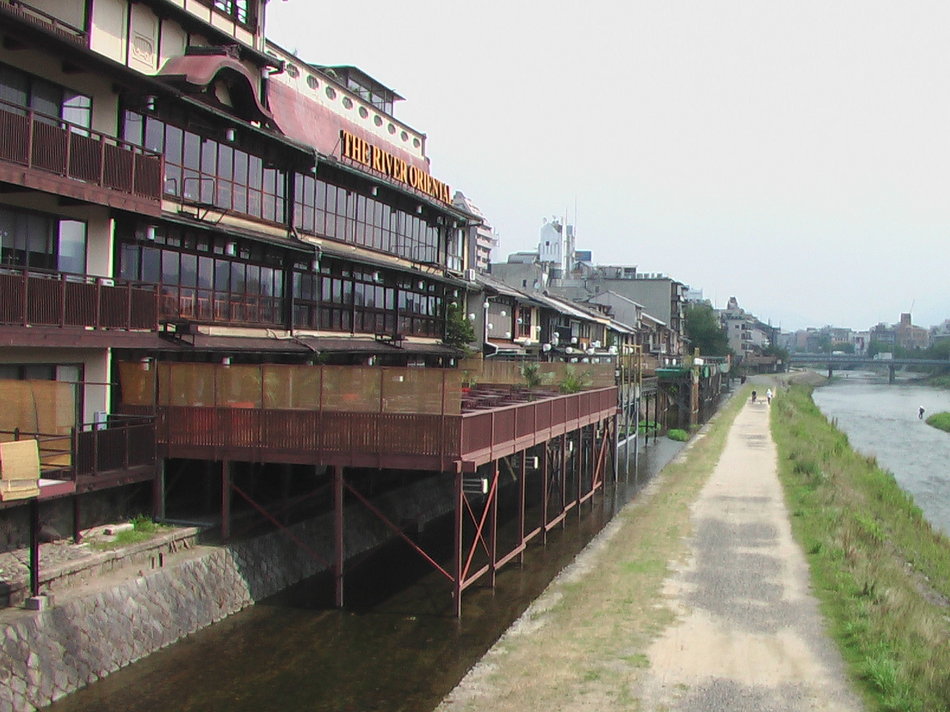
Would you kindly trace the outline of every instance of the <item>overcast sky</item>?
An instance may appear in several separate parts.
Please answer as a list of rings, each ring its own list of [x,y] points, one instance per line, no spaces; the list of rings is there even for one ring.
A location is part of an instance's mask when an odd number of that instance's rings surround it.
[[[542,219],[565,215],[577,225],[577,249],[592,249],[595,263],[636,265],[641,272],[663,272],[699,290],[719,308],[733,295],[744,308],[786,330],[829,324],[863,330],[912,310],[914,323],[928,328],[950,316],[950,2],[809,1],[597,0],[562,2],[412,0],[327,3],[310,0],[271,0],[268,4],[268,36],[306,62],[357,66],[407,98],[395,107],[396,116],[426,135],[433,176],[466,193],[482,210],[502,238],[493,261],[504,261],[510,252],[536,248]]]

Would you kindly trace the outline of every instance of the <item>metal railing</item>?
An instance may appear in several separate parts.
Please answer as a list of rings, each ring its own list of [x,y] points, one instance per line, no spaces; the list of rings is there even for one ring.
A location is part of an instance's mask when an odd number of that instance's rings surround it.
[[[104,188],[134,195],[160,202],[162,198],[163,157],[159,154],[147,151],[114,137],[64,121],[9,102],[0,101],[0,159]]]
[[[34,439],[38,441],[41,472],[54,479],[76,480],[80,478],[92,478],[104,473],[125,470],[134,467],[154,465],[156,461],[155,421],[153,417],[137,415],[110,415],[107,423],[91,423],[73,427],[67,433],[57,434],[30,432],[24,429],[0,430],[0,440],[15,440]]]
[[[27,326],[85,327],[136,330],[158,330],[158,307],[156,286],[142,283],[123,282],[105,278],[24,268],[0,267],[0,324],[13,324]]]

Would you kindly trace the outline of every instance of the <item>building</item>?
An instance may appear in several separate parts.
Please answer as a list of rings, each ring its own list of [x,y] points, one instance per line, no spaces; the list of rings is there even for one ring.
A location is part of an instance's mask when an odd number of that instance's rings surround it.
[[[0,388],[10,407],[0,420],[0,440],[35,440],[44,477],[36,491],[0,501],[9,547],[36,537],[40,520],[68,520],[75,536],[111,501],[134,502],[160,517],[189,510],[229,537],[233,510],[262,511],[296,493],[332,513],[337,599],[342,604],[344,509],[409,478],[431,478],[457,517],[451,587],[459,611],[462,590],[513,558],[505,552],[484,561],[462,518],[489,510],[499,487],[499,460],[516,457],[533,493],[561,487],[561,502],[545,506],[536,527],[522,527],[518,550],[599,488],[610,459],[617,399],[612,366],[605,363],[589,393],[517,397],[517,369],[506,374],[502,390],[480,393],[458,367],[465,343],[447,343],[447,327],[475,291],[482,217],[430,171],[426,135],[396,118],[397,92],[356,67],[307,63],[265,39],[265,0],[90,0],[76,3],[0,1]],[[114,493],[84,513],[76,494]],[[507,332],[537,343],[531,324],[512,322]],[[527,474],[528,457],[540,465]]]
[[[467,214],[476,216],[479,221],[474,227],[474,240],[469,240],[469,251],[468,264],[478,272],[488,272],[491,261],[491,252],[498,244],[498,236],[487,221],[482,212],[475,204],[460,191],[456,191],[452,203]]]

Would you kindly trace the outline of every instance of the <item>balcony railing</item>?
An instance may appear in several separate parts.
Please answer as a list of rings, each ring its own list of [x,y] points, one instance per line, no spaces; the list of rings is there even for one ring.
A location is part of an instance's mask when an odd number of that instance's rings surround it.
[[[87,491],[141,477],[128,475],[131,470],[145,471],[146,476],[151,476],[156,459],[155,422],[151,416],[112,415],[106,423],[85,424],[71,429],[68,433],[58,434],[28,432],[24,430],[0,431],[0,441],[34,439],[38,441],[42,477],[76,482],[79,490]]]
[[[134,195],[160,203],[162,194],[163,159],[161,155],[149,152],[113,137],[66,122],[56,117],[44,115],[18,105],[0,101],[0,160],[14,163],[102,188]]]
[[[158,443],[166,456],[255,461],[297,462],[438,470],[452,469],[458,465],[469,471],[484,463],[540,443],[554,437],[612,416],[617,408],[616,387],[606,387],[454,415],[412,413],[346,412],[228,407],[158,406]]]
[[[52,31],[63,37],[84,45],[86,40],[86,32],[63,19],[21,0],[5,0],[1,3],[9,11],[23,19]]]
[[[158,308],[156,287],[150,285],[64,273],[12,268],[0,268],[0,324],[32,326],[84,327],[136,330],[158,330]]]

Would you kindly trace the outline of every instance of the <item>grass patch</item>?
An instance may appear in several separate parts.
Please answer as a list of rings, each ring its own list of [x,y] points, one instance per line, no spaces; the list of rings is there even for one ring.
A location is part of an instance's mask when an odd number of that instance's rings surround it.
[[[941,412],[928,417],[925,422],[930,425],[946,432],[950,432],[950,412]]]
[[[101,550],[113,550],[146,541],[171,528],[166,526],[155,523],[151,518],[144,515],[137,515],[129,520],[134,529],[119,531],[111,541],[94,541],[90,544],[93,548]]]
[[[950,703],[950,540],[931,526],[909,496],[897,484],[891,474],[878,467],[875,460],[851,451],[845,436],[826,420],[812,400],[810,388],[795,386],[773,405],[771,427],[779,452],[779,470],[788,501],[794,534],[808,555],[813,585],[833,633],[872,710],[911,712],[948,712]]]

